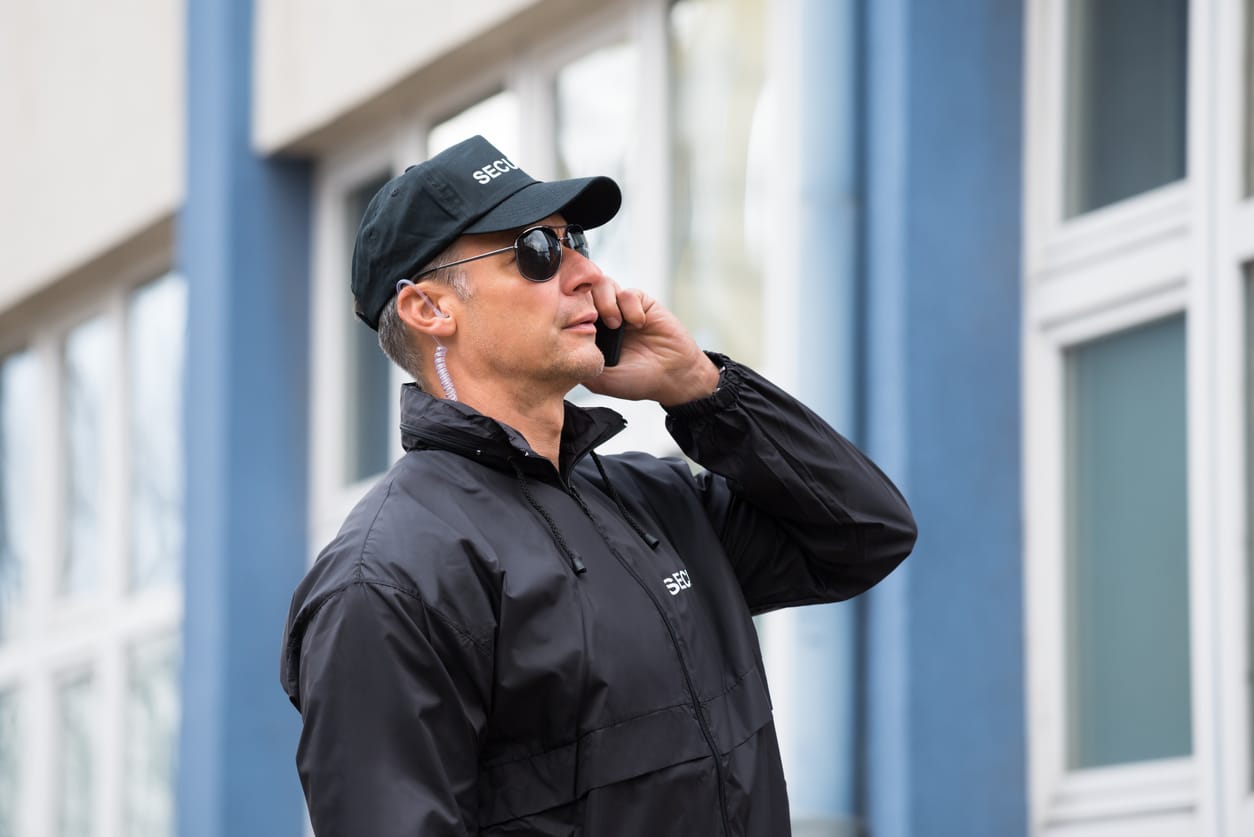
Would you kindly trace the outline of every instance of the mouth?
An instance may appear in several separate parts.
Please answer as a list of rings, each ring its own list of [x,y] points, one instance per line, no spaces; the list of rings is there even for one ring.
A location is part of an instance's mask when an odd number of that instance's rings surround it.
[[[595,333],[595,325],[599,317],[595,311],[573,321],[564,328],[567,330]]]

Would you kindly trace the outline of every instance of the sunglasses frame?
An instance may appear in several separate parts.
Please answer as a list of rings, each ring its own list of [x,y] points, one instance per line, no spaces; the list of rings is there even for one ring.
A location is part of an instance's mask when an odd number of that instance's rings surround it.
[[[570,224],[565,226],[563,235],[559,236],[555,227],[544,225],[536,225],[523,230],[516,238],[512,245],[469,257],[452,261],[416,274],[411,279],[411,281],[445,268],[513,251],[515,255],[515,263],[519,268],[519,273],[524,279],[536,283],[542,283],[551,280],[560,270],[564,248],[568,247],[583,256],[588,257],[587,235],[579,224]],[[538,278],[534,278],[523,271],[519,257],[521,250],[520,244],[525,237],[537,231],[543,233],[551,248],[554,242],[558,247],[556,261],[548,275]],[[583,240],[582,246],[577,246],[572,238],[577,235]]]

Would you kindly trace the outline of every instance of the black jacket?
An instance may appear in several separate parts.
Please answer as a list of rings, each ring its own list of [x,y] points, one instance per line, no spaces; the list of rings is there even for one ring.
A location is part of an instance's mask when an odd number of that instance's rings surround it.
[[[876,584],[910,552],[916,535],[912,516],[897,490],[871,462],[800,403],[744,367],[717,357],[726,367],[714,396],[669,410],[668,429],[685,452],[710,471],[694,476],[685,462],[635,454],[599,458],[590,452],[624,424],[614,411],[567,406],[559,469],[530,450],[519,434],[461,404],[434,399],[411,385],[403,391],[402,428],[406,454],[362,500],[295,592],[283,643],[281,683],[304,718],[297,763],[318,837],[434,837],[438,835],[782,836],[790,832],[785,784],[752,615],[784,606],[844,600]]]

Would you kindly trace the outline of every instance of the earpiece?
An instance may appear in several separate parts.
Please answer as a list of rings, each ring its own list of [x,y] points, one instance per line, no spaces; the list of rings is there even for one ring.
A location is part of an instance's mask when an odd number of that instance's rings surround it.
[[[446,399],[453,401],[458,401],[455,387],[446,363],[447,349],[433,334],[437,347],[433,355],[433,362],[438,379],[444,391]],[[398,282],[396,287],[398,294],[406,285],[414,287],[417,292],[439,318],[449,318],[448,314],[439,309],[427,295],[410,280],[406,279]]]
[[[448,318],[448,314],[439,309],[421,289],[416,290],[422,298],[426,301],[436,315],[441,318]]]
[[[448,318],[448,314],[439,309],[429,297],[409,279],[401,280],[397,283],[397,292],[399,293],[404,286],[413,286],[417,292],[421,297],[431,308],[436,315],[441,318]]]

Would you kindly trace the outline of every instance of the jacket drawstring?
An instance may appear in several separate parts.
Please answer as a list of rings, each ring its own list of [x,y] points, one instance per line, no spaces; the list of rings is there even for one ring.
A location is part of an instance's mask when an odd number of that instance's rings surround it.
[[[551,516],[535,498],[530,491],[526,478],[517,462],[511,457],[508,461],[513,468],[523,494],[529,503],[545,520],[556,543],[569,560],[573,569],[576,574],[584,574],[587,569],[583,560],[566,542]]]
[[[599,456],[592,450],[591,456],[611,498],[615,503],[621,516],[626,520],[628,524],[647,545],[652,550],[656,550],[660,542],[658,538],[644,530],[634,517],[630,514],[618,493],[610,481]]]

